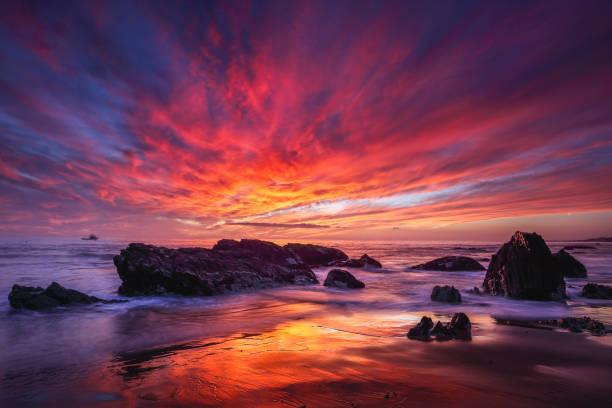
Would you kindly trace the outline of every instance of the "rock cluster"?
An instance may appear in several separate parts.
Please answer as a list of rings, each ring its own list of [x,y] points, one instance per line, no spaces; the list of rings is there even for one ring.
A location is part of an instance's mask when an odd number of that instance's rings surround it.
[[[581,294],[582,296],[593,299],[612,299],[612,287],[604,285],[597,284],[591,283],[587,283],[583,288]]]
[[[492,258],[483,283],[484,292],[496,295],[502,295],[522,299],[545,300],[559,300],[566,298],[565,285],[562,273],[559,269],[556,261],[542,237],[535,233],[526,233],[517,231],[508,242],[504,244]]]
[[[412,267],[412,269],[423,270],[448,271],[480,271],[485,269],[480,263],[472,258],[463,256],[445,256],[447,257],[438,258],[423,264],[420,264]]]
[[[584,265],[567,252],[562,249],[554,255],[558,267],[564,277],[578,278],[582,278],[587,277],[587,271]]]
[[[327,266],[335,262],[348,260],[348,256],[344,252],[339,249],[310,244],[290,243],[283,247],[292,251],[299,256],[302,262],[311,267]]]
[[[118,292],[125,295],[151,295],[167,293],[174,293],[184,295],[211,295],[251,288],[270,287],[289,284],[316,284],[318,280],[310,268],[294,251],[287,247],[281,247],[271,242],[244,239],[240,241],[223,239],[219,241],[212,249],[198,248],[171,249],[137,243],[131,244],[113,259],[122,282]]]
[[[450,323],[443,324],[439,320],[435,326],[434,325],[432,319],[426,316],[423,316],[420,322],[407,333],[407,338],[422,341],[432,341],[430,340],[444,341],[453,339],[464,340],[471,340],[471,324],[467,315],[461,313],[455,313]]]
[[[333,269],[329,271],[329,272],[324,282],[324,286],[335,287],[345,289],[353,289],[364,288],[365,284],[361,281],[357,280],[352,274],[345,270],[339,269]]]
[[[451,303],[461,303],[461,295],[459,291],[453,286],[438,286],[436,285],[433,289],[430,297],[432,301],[446,302]]]
[[[13,308],[25,308],[35,310],[47,309],[58,306],[63,306],[75,304],[108,303],[122,302],[117,300],[107,301],[72,289],[68,289],[53,281],[47,288],[23,286],[15,284],[8,296],[10,304]]]

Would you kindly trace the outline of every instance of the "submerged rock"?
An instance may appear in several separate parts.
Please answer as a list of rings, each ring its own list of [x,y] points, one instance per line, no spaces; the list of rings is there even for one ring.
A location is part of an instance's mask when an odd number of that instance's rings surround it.
[[[72,289],[67,289],[53,281],[47,288],[22,286],[14,284],[8,297],[10,304],[13,308],[25,308],[35,310],[47,309],[52,307],[76,304],[107,303],[123,302],[118,300],[107,301]]]
[[[475,294],[479,295],[482,294],[482,293],[478,287],[472,287],[474,288],[467,291],[471,294]]]
[[[308,265],[293,251],[287,247],[281,247],[271,242],[244,239],[240,241],[223,239],[219,241],[212,249],[198,248],[171,249],[138,243],[131,244],[113,259],[122,282],[118,292],[127,295],[154,295],[168,292],[184,295],[202,295],[206,296],[251,288],[260,288],[291,284],[316,284],[318,280]]]
[[[299,257],[304,263],[310,267],[326,266],[338,261],[343,261],[349,258],[344,252],[338,249],[311,244],[289,243],[283,247],[289,249],[299,256]]]
[[[337,269],[332,269],[328,274],[324,282],[324,286],[336,287],[344,289],[351,289],[364,288],[365,284],[361,281],[357,280],[352,274],[345,270]]]
[[[446,257],[438,258],[423,264],[416,265],[411,269],[425,270],[448,271],[476,271],[485,270],[485,268],[477,261],[472,258],[463,256],[448,256]]]
[[[451,303],[461,303],[461,296],[459,291],[453,286],[438,286],[436,285],[433,289],[430,297],[432,301],[446,302]]]
[[[547,300],[558,300],[566,298],[565,283],[561,272],[556,261],[542,237],[535,233],[525,233],[517,231],[512,237],[510,241],[504,244],[492,258],[483,283],[484,292],[496,295],[503,295],[520,299]]]
[[[587,283],[583,288],[581,294],[582,296],[593,299],[612,299],[612,287],[608,286],[591,283]]]
[[[443,341],[455,339],[462,340],[471,340],[471,323],[467,315],[460,312],[453,315],[451,322],[445,324],[439,321],[438,321],[434,327],[432,319],[426,316],[423,316],[420,322],[407,333],[407,338],[422,341],[432,341],[432,335],[434,339],[438,341]]]
[[[582,278],[587,277],[587,271],[583,264],[577,260],[571,255],[563,249],[553,255],[560,270],[564,277],[578,277]]]

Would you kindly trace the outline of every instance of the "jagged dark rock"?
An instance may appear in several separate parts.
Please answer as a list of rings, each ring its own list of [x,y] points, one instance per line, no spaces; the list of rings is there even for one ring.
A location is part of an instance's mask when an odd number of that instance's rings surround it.
[[[430,330],[434,327],[432,319],[426,316],[423,316],[420,321],[415,327],[411,328],[407,334],[407,338],[424,341],[431,341]]]
[[[13,308],[25,308],[35,310],[47,309],[58,306],[63,306],[75,304],[108,303],[123,302],[119,300],[112,300],[108,301],[71,289],[67,289],[53,281],[47,288],[22,286],[14,284],[8,297],[10,304]]]
[[[328,266],[334,262],[347,260],[349,257],[344,252],[339,249],[310,244],[290,243],[283,247],[292,251],[299,256],[299,257],[304,263],[310,267]]]
[[[472,287],[474,288],[467,291],[472,294],[476,294],[478,295],[482,294],[482,293],[478,287]]]
[[[517,231],[512,237],[510,241],[504,244],[492,258],[483,283],[484,292],[496,295],[503,295],[520,299],[547,300],[559,300],[566,298],[565,283],[561,272],[556,261],[542,237],[535,233],[525,233]]]
[[[593,283],[587,283],[583,288],[581,294],[582,296],[593,299],[612,299],[612,287]]]
[[[436,285],[433,289],[430,297],[432,301],[446,302],[451,303],[461,303],[461,296],[459,291],[453,286],[440,286]]]
[[[459,256],[448,256],[441,258],[435,259],[426,263],[413,266],[412,269],[424,270],[447,271],[476,271],[485,270],[485,268],[477,261],[469,257]]]
[[[453,315],[451,322],[444,324],[442,322],[438,321],[434,327],[432,319],[426,316],[423,316],[420,322],[407,333],[407,338],[422,341],[432,341],[432,335],[434,339],[438,341],[443,341],[455,339],[462,340],[471,340],[471,324],[468,316],[460,312]]]
[[[212,249],[198,248],[171,249],[136,243],[131,244],[113,259],[122,282],[118,292],[125,295],[152,295],[168,293],[196,296],[206,296],[251,288],[260,288],[291,284],[316,284],[318,280],[308,265],[292,250],[287,247],[281,247],[271,242],[244,239],[240,241],[223,239],[219,241]]]
[[[329,272],[324,282],[324,286],[336,287],[344,289],[351,289],[364,288],[365,284],[361,281],[357,280],[352,274],[345,270],[337,269],[333,269],[329,271]]]
[[[564,277],[570,277],[574,278],[577,277],[582,278],[587,277],[587,271],[584,265],[563,249],[553,255]]]

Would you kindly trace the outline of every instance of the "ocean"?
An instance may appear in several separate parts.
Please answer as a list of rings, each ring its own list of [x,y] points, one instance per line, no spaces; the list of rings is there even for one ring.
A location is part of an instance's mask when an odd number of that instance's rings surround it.
[[[484,399],[478,396],[488,379],[453,374],[454,362],[442,373],[413,353],[456,353],[461,343],[424,344],[406,339],[406,333],[424,314],[445,321],[458,311],[466,313],[474,323],[473,340],[462,352],[503,343],[512,348],[521,328],[496,325],[496,318],[530,319],[590,316],[612,327],[612,301],[581,298],[578,293],[586,282],[612,285],[612,243],[587,243],[595,248],[570,251],[589,270],[587,279],[566,279],[569,300],[565,303],[516,300],[468,293],[469,289],[482,284],[485,272],[444,272],[411,270],[411,266],[447,255],[465,255],[480,261],[484,267],[503,242],[439,242],[325,241],[316,243],[340,248],[353,258],[365,253],[384,264],[381,270],[348,269],[367,286],[362,290],[339,290],[318,285],[292,286],[200,298],[170,296],[123,298],[116,293],[121,282],[111,259],[129,242],[116,240],[87,241],[61,238],[5,239],[0,240],[0,406],[352,406],[376,406],[381,400],[395,401],[395,406],[408,406],[410,402],[446,403],[447,394],[425,395],[431,379],[452,389],[462,390],[480,402],[508,404],[541,403],[534,388],[532,396],[528,386],[508,398],[503,383],[493,382],[496,391]],[[129,299],[126,303],[73,306],[44,312],[11,310],[7,297],[13,284],[45,287],[52,282],[106,299]],[[548,363],[519,366],[537,381],[549,378],[552,389],[579,381],[560,366]],[[610,338],[556,331],[553,341],[581,342],[596,350],[602,363],[612,359]],[[456,305],[433,302],[428,298],[434,285],[455,285],[461,292],[463,303]],[[170,240],[146,242],[169,247],[212,246],[213,240]],[[529,347],[545,349],[557,346],[540,337],[554,334],[530,329],[538,339]],[[595,361],[586,367],[590,374],[606,377],[606,370]],[[322,284],[330,268],[315,268],[315,272]],[[586,389],[597,399],[598,381],[591,381]],[[573,242],[547,242],[553,252]],[[574,396],[568,396],[560,402],[571,402]],[[401,371],[407,378],[397,378]],[[465,399],[465,406],[475,401]]]

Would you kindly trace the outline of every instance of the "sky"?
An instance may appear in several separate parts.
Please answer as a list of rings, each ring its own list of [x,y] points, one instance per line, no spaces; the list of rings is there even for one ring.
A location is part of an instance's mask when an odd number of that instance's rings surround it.
[[[190,237],[297,239],[458,239],[475,240],[508,239],[516,229],[537,231],[552,239],[575,239],[612,234],[612,3],[607,1],[420,2],[390,1],[163,2],[127,1],[5,2],[0,21],[0,236],[79,236],[93,232],[105,238]]]

